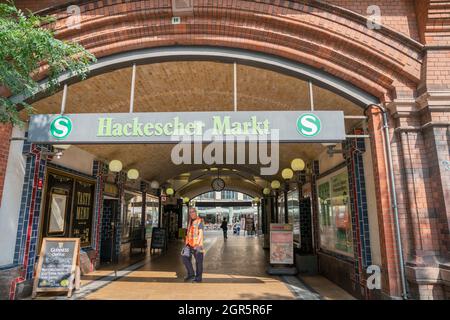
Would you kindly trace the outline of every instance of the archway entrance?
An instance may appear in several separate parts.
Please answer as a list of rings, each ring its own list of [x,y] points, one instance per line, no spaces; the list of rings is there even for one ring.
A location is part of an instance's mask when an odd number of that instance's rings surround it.
[[[16,0],[18,7],[52,15],[56,20],[46,26],[56,31],[56,38],[78,42],[99,58],[99,63],[92,66],[91,78],[83,81],[61,77],[61,84],[69,84],[65,114],[90,113],[167,112],[220,111],[311,110],[310,96],[314,96],[314,110],[342,110],[347,117],[344,143],[331,146],[320,143],[280,145],[280,170],[289,166],[292,159],[299,157],[312,167],[300,196],[311,194],[312,245],[320,265],[319,272],[358,296],[374,298],[441,298],[447,296],[449,238],[448,159],[448,31],[436,16],[446,17],[448,9],[437,1],[384,1],[374,5],[366,1],[232,1],[155,1],[45,0],[32,2]],[[82,183],[90,183],[95,192],[91,243],[88,261],[94,266],[101,260],[98,256],[102,240],[100,236],[104,216],[103,199],[116,211],[124,211],[117,196],[120,192],[114,179],[107,181],[105,190],[99,187],[107,175],[106,164],[113,159],[121,158],[125,169],[136,168],[142,179],[163,184],[187,185],[184,191],[192,197],[209,189],[209,179],[192,180],[192,172],[210,168],[168,165],[170,149],[167,145],[71,145],[58,160],[61,149],[52,150],[52,145],[22,143],[26,132],[17,128],[1,127],[0,134],[5,140],[0,152],[10,157],[0,157],[0,167],[8,167],[0,173],[0,239],[6,249],[0,253],[0,273],[9,277],[5,286],[0,280],[0,295],[14,298],[16,293],[25,292],[32,278],[36,259],[35,243],[39,241],[49,165],[70,179],[73,190]],[[260,168],[253,165],[240,165],[228,168],[238,170],[245,177],[236,185],[230,177],[229,185],[260,198],[265,183],[275,179],[284,182],[280,174],[265,180],[258,176]],[[340,231],[350,220],[338,227],[333,215],[339,215],[342,199],[333,201],[334,185],[342,192],[342,175],[346,170],[348,178],[348,202],[355,234],[353,243]],[[39,114],[60,114],[63,93],[50,96],[38,94],[33,104]],[[369,264],[381,272],[381,290],[366,290]],[[148,200],[138,202],[140,196],[132,193],[125,198],[133,199],[135,210],[144,204],[156,212],[159,208],[150,194]],[[137,77],[134,104],[130,109],[130,86],[135,62]],[[380,24],[375,22],[367,9],[382,13]],[[264,199],[262,206],[290,210]],[[368,133],[359,118],[368,115]],[[238,77],[235,85],[233,73],[235,65]],[[352,246],[353,254],[341,250]],[[368,134],[370,139],[353,137]],[[287,203],[295,201],[287,195]]]
[[[240,241],[242,253],[259,247],[259,270],[264,263],[263,247],[269,248],[270,223],[289,223],[293,225],[299,269],[317,274],[319,262],[326,276],[334,280],[335,275],[343,272],[348,275],[346,282],[338,284],[353,293],[351,279],[355,265],[359,265],[360,281],[364,283],[364,268],[373,262],[362,255],[377,248],[376,209],[358,209],[363,200],[357,194],[365,193],[367,173],[372,167],[370,155],[363,156],[370,144],[363,106],[377,100],[353,86],[316,70],[271,57],[221,49],[197,51],[191,48],[177,50],[179,59],[194,61],[163,61],[174,57],[168,54],[171,50],[152,50],[134,54],[135,64],[125,68],[124,58],[130,59],[133,55],[119,56],[93,66],[93,77],[77,83],[63,77],[61,81],[68,85],[65,90],[49,97],[41,97],[33,105],[41,115],[34,115],[30,121],[28,140],[47,155],[43,171],[43,195],[42,216],[51,216],[52,180],[70,179],[73,193],[80,177],[89,176],[93,186],[91,215],[84,228],[75,221],[73,206],[67,206],[67,227],[61,235],[70,236],[85,233],[86,273],[105,263],[112,262],[122,266],[135,262],[134,249],[145,249],[145,240],[152,239],[145,227],[150,219],[152,226],[165,227],[171,239],[179,238],[185,216],[183,200],[211,190],[214,180],[220,177],[227,188],[246,193],[259,200],[261,215],[258,232],[266,236],[252,242]],[[200,162],[195,161],[195,142],[187,141],[192,154],[188,160],[182,157],[188,149],[173,151],[180,142],[171,140],[175,129],[202,135],[210,129],[229,136],[269,134],[268,129],[279,129],[278,140],[269,137],[263,142],[271,147],[266,154],[276,160],[275,172],[264,173],[275,161],[262,163],[261,157],[251,160],[252,156],[260,153],[261,141],[252,142],[233,141],[232,149],[218,154],[218,149],[211,150],[212,137],[200,141]],[[282,176],[282,169],[291,167],[292,159],[301,158],[307,165],[289,179]],[[333,253],[346,257],[340,270],[326,270]],[[48,235],[49,217],[35,227],[41,238]],[[352,230],[361,229],[367,238],[361,247]],[[112,175],[111,160],[120,160],[123,169]],[[351,220],[351,212],[360,214],[366,225]],[[131,169],[139,171],[139,179],[130,179],[126,173]],[[209,60],[213,58],[223,60],[239,59],[232,64]],[[275,179],[283,183],[265,193]],[[327,245],[319,257],[320,242]],[[203,61],[195,61],[201,52],[205,53]],[[311,116],[310,122],[300,121],[303,116]],[[229,163],[226,156],[232,150],[233,156]],[[368,231],[369,214],[373,233]],[[375,197],[373,185],[370,196]],[[375,239],[374,246],[367,245]],[[219,145],[226,145],[224,138]],[[149,60],[153,64],[141,64]],[[205,153],[214,159],[206,159]]]

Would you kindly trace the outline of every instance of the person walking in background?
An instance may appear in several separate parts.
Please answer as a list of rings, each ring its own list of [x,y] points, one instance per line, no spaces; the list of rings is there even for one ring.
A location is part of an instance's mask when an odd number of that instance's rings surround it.
[[[223,235],[225,241],[227,238],[228,224],[226,218],[223,218],[223,220],[221,226],[222,231],[223,229]]]
[[[204,224],[203,219],[199,217],[195,208],[191,207],[189,210],[190,222],[187,233],[185,242],[185,246],[182,251],[182,260],[184,264],[187,271],[187,275],[184,280],[187,281],[191,281],[199,283],[202,282],[203,265],[204,251],[203,247],[204,233]],[[195,274],[193,268],[192,261],[192,255],[194,256],[196,263],[196,267]]]

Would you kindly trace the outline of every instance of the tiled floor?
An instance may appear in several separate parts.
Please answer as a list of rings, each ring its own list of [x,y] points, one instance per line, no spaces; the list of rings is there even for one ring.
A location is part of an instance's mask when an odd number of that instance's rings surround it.
[[[262,249],[261,240],[255,237],[234,236],[230,235],[228,240],[224,242],[219,232],[206,233],[203,283],[197,284],[183,282],[185,271],[180,259],[181,242],[171,242],[167,253],[163,255],[153,255],[119,270],[115,272],[111,266],[100,270],[83,277],[82,289],[75,293],[72,299],[107,300],[153,299],[168,300],[190,300],[215,299],[228,300],[251,299],[350,299],[350,295],[322,277],[307,277],[305,281],[292,276],[271,276],[266,273],[267,261],[267,251]],[[65,299],[65,297],[60,297],[56,299]]]
[[[265,253],[258,238],[234,237],[230,235],[229,239],[225,242],[219,237],[220,233],[209,233],[205,243],[206,251],[204,263],[204,271],[203,284],[183,283],[185,272],[180,259],[181,244],[173,244],[165,256],[150,260],[140,268],[113,282],[91,294],[85,296],[86,299],[166,299],[172,300],[211,299],[291,299],[296,298],[286,285],[278,278],[269,276],[265,272],[266,263]]]
[[[335,284],[329,280],[321,276],[302,276],[301,279],[307,286],[314,289],[314,291],[318,293],[321,297],[321,299],[328,300],[355,300],[355,298],[343,289]]]

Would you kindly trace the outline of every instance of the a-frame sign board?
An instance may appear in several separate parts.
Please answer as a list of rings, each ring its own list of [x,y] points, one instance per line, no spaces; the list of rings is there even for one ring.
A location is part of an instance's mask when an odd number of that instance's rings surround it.
[[[35,277],[33,289],[32,298],[36,297],[37,293],[46,292],[67,292],[68,297],[70,298],[74,289],[80,289],[80,238],[44,238],[42,245]]]

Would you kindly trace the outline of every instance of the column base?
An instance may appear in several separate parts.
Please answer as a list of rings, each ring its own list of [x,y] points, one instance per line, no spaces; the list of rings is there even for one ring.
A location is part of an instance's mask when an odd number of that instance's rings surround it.
[[[295,266],[290,266],[292,267],[286,266],[277,266],[269,265],[271,266],[267,267],[266,272],[270,275],[280,275],[293,276],[297,274],[298,272]]]
[[[411,299],[430,300],[437,300],[450,299],[450,262],[446,262],[435,266],[420,266],[408,263],[405,269],[409,287],[409,294]]]

